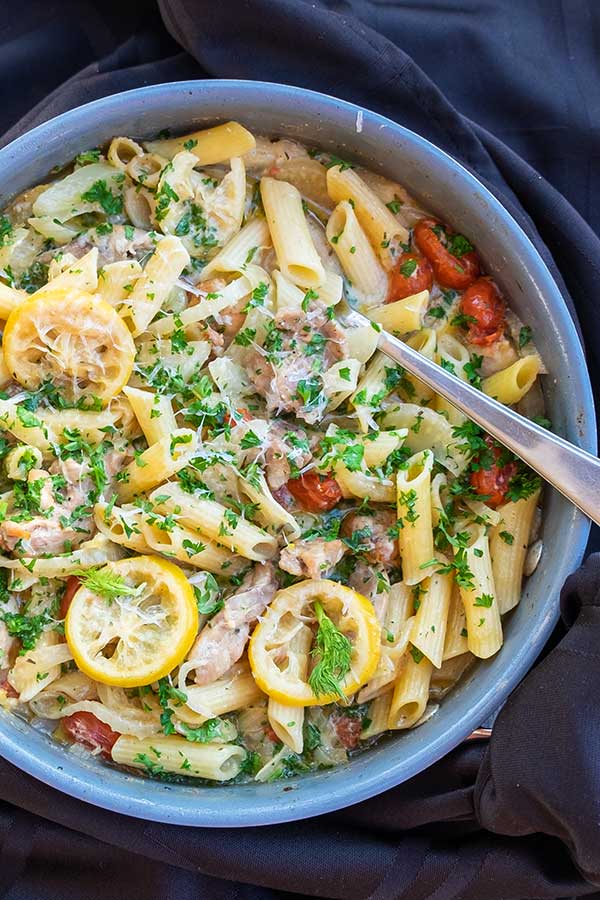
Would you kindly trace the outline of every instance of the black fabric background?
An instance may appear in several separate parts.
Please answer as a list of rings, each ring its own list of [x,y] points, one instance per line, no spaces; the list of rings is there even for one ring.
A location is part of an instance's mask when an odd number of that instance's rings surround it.
[[[256,78],[302,85],[349,99],[388,115],[434,141],[474,170],[506,204],[545,255],[581,323],[597,397],[600,329],[596,308],[600,294],[600,167],[600,4],[595,0],[289,0],[162,0],[160,11],[154,3],[27,1],[0,18],[0,131],[7,140],[59,112],[95,98],[140,85],[196,77]],[[52,791],[0,760],[0,896],[12,900],[239,898],[310,896],[380,900],[512,900],[600,895],[600,557],[592,557],[563,591],[563,611],[570,630],[513,694],[497,721],[488,751],[482,743],[466,744],[420,776],[381,797],[319,819],[270,828],[222,832],[155,825],[104,812]],[[590,549],[600,548],[597,529]]]

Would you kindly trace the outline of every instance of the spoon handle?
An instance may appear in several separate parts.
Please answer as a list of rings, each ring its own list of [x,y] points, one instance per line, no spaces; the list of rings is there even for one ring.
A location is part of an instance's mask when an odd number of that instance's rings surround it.
[[[600,524],[600,459],[536,424],[490,397],[441,367],[387,332],[382,331],[379,336],[379,349],[392,360],[420,379],[513,452],[597,524]]]

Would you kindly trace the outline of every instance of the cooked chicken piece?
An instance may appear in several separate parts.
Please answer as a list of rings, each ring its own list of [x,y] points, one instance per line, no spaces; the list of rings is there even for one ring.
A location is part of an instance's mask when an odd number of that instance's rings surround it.
[[[65,546],[75,547],[94,535],[95,527],[88,498],[93,485],[88,475],[86,466],[71,459],[54,462],[49,473],[43,470],[32,469],[28,475],[29,483],[43,482],[39,487],[39,515],[34,515],[31,519],[18,522],[8,519],[0,524],[0,547],[7,551],[14,551],[19,544],[19,555],[25,556],[56,555],[65,552]],[[61,475],[67,482],[55,495],[50,475]],[[77,510],[82,514],[74,516]]]
[[[343,521],[341,531],[343,537],[350,537],[357,534],[361,553],[370,562],[388,567],[395,565],[398,561],[398,542],[389,532],[396,525],[397,517],[394,511],[390,509],[379,509],[371,515],[355,513],[346,516]]]
[[[270,563],[255,566],[244,580],[238,592],[227,599],[223,609],[214,616],[201,631],[190,652],[188,660],[195,663],[195,679],[197,684],[209,684],[219,678],[242,656],[248,640],[251,627],[270,602],[278,587],[274,566]]]
[[[306,149],[294,141],[285,139],[273,140],[267,137],[257,136],[255,148],[249,151],[242,157],[248,173],[259,177],[265,174],[272,166],[276,166],[290,159],[301,157],[309,158]]]
[[[267,433],[260,446],[248,452],[245,458],[245,462],[264,461],[266,478],[272,492],[277,491],[285,485],[292,476],[292,466],[294,471],[303,469],[313,459],[309,444],[309,437],[304,429],[294,424],[274,419],[270,421]]]
[[[505,337],[501,337],[489,346],[482,346],[470,345],[471,353],[484,357],[479,372],[482,377],[487,377],[509,366],[517,360],[518,356],[511,341]]]
[[[147,232],[138,228],[134,228],[132,238],[127,237],[124,225],[114,225],[110,233],[99,235],[95,228],[86,231],[69,243],[60,248],[62,253],[69,253],[78,259],[82,257],[94,247],[98,248],[98,263],[99,267],[124,259],[140,258],[155,249],[155,245]],[[39,255],[40,262],[49,263],[56,255],[56,249]]]
[[[283,310],[275,316],[276,338],[273,348],[261,352],[253,348],[246,353],[246,370],[258,393],[266,399],[269,413],[292,412],[308,423],[314,423],[320,416],[326,404],[326,398],[319,390],[319,362],[325,370],[334,362],[345,357],[347,348],[343,332],[338,324],[328,318],[328,308],[320,300],[312,300],[307,310]]]
[[[326,578],[343,556],[346,548],[342,541],[338,540],[326,541],[320,537],[312,540],[301,540],[291,544],[283,549],[280,554],[279,567],[283,570],[293,575],[314,579]]]

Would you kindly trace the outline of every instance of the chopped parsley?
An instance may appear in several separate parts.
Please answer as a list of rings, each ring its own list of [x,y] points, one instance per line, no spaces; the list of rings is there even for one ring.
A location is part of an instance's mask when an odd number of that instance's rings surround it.
[[[113,194],[107,185],[106,180],[98,180],[85,192],[81,196],[82,200],[91,203],[98,203],[107,215],[112,216],[121,214],[123,209],[123,201],[121,196]]]

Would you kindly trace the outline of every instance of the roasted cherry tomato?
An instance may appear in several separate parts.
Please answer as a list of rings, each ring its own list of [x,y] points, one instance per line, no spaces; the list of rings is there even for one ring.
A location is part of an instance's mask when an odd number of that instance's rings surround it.
[[[112,747],[120,736],[107,725],[90,712],[80,711],[66,717],[61,720],[62,727],[68,736],[75,742],[82,744],[92,750],[101,750],[103,756],[110,759]]]
[[[63,596],[60,603],[58,615],[59,619],[64,619],[66,616],[69,608],[74,596],[78,589],[81,583],[81,579],[77,576],[73,575],[68,578]]]
[[[433,270],[426,257],[409,252],[404,252],[399,258],[396,266],[391,273],[389,290],[386,303],[394,302],[402,299],[424,290],[431,290],[433,283]]]
[[[480,278],[471,285],[464,293],[461,299],[459,308],[462,313],[475,321],[469,323],[467,338],[471,343],[481,346],[487,346],[493,343],[503,335],[505,316],[505,304],[493,282],[486,278]]]
[[[342,498],[342,491],[333,476],[325,475],[312,471],[302,475],[296,479],[292,479],[287,482],[287,488],[298,503],[305,509],[311,512],[324,512],[333,509]]]
[[[510,462],[499,466],[499,460],[505,451],[494,443],[493,439],[488,436],[485,441],[492,454],[494,460],[488,468],[481,468],[470,473],[470,483],[472,487],[482,498],[486,504],[494,508],[504,502],[511,480],[516,473],[518,466],[516,462]]]
[[[458,290],[464,290],[476,280],[480,271],[479,257],[465,238],[447,231],[441,223],[433,219],[424,218],[415,223],[413,231],[414,243],[431,264],[436,281],[443,287]]]

